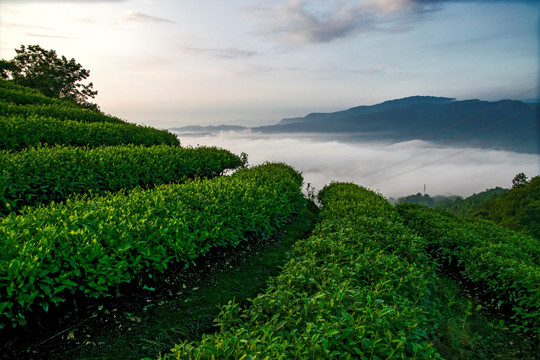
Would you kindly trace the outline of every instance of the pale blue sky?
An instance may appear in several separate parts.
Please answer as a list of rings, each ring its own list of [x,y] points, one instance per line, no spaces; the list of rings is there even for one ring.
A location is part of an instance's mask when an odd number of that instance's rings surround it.
[[[310,112],[334,111],[414,95],[429,95],[490,100],[537,97],[539,54],[539,1],[409,0],[308,1],[298,0],[269,1],[247,0],[140,0],[96,1],[0,0],[0,58],[11,59],[21,44],[37,44],[78,61],[91,72],[89,79],[99,93],[95,100],[104,111],[133,122],[160,127],[220,123],[254,125],[275,123],[284,117],[302,116]]]

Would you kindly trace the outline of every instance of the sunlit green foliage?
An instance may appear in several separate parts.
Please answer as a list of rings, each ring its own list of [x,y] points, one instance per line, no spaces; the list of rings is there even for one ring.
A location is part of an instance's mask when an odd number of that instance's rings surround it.
[[[510,312],[514,321],[513,328],[525,331],[531,331],[538,334],[540,330],[540,244],[538,239],[503,228],[489,221],[455,216],[445,212],[436,211],[422,206],[408,204],[398,206],[398,210],[408,226],[416,230],[429,244],[430,251],[447,269],[456,271],[465,279],[473,283],[479,293],[483,291],[497,309]]]
[[[26,312],[45,310],[74,296],[97,297],[114,295],[117,285],[164,271],[171,262],[189,263],[215,246],[232,246],[251,236],[268,237],[305,203],[300,190],[303,177],[293,169],[283,164],[267,164],[251,169],[243,169],[230,176],[179,184],[163,185],[151,190],[134,190],[128,193],[118,193],[100,197],[83,196],[75,199],[68,199],[65,204],[54,204],[18,215],[12,214],[0,220],[0,326],[24,324]]]
[[[85,122],[98,122],[125,123],[125,121],[110,115],[106,115],[100,111],[84,109],[72,102],[52,98],[45,96],[36,90],[14,84],[12,82],[0,79],[0,116],[6,117],[16,115],[21,115],[25,117],[32,116],[37,116],[52,117],[61,120],[75,120]]]
[[[387,201],[380,196],[355,185],[335,183],[321,190],[322,220],[310,238],[296,243],[292,259],[285,265],[281,274],[271,280],[266,291],[251,301],[251,305],[242,310],[234,301],[223,307],[219,320],[221,332],[204,335],[200,342],[183,341],[176,345],[171,354],[163,354],[161,358],[198,359],[220,358],[225,359],[261,358],[282,359],[300,358],[305,359],[334,359],[437,358],[438,354],[433,346],[434,330],[440,321],[439,303],[431,296],[436,277],[431,261],[423,254],[423,242],[401,223],[398,214]]]
[[[81,146],[105,146],[131,144],[148,146],[165,144],[179,147],[179,141],[176,136],[168,131],[129,123],[115,117],[93,110],[84,109],[72,102],[47,97],[35,90],[16,85],[0,79],[0,150],[13,150],[17,151],[27,147],[34,147],[41,144]]]
[[[4,117],[15,116],[22,116],[26,117],[33,116],[51,117],[60,120],[74,120],[84,122],[98,122],[122,124],[126,124],[126,122],[118,118],[108,115],[106,115],[98,111],[85,110],[75,106],[67,106],[64,104],[55,104],[19,105],[0,101],[0,116]]]
[[[20,152],[0,152],[0,215],[4,215],[10,211],[19,210],[25,205],[47,204],[52,201],[59,202],[74,193],[86,193],[101,194],[140,186],[145,188],[173,182],[180,182],[193,177],[210,178],[221,174],[228,169],[234,169],[242,165],[240,158],[226,150],[208,147],[194,148],[183,148],[164,145],[147,147],[127,145],[123,146],[89,148],[83,147],[41,147],[24,149]]]
[[[42,104],[55,104],[59,105],[62,104],[66,106],[78,107],[76,104],[48,97],[37,90],[22,86],[0,78],[0,98],[2,102],[15,104],[17,105]]]
[[[156,145],[164,145],[179,146],[179,141],[175,135],[165,130],[159,130],[151,127],[125,123],[121,124],[107,123],[86,123],[68,120],[60,120],[53,118],[34,116],[24,117],[20,116],[0,117],[0,150],[13,150],[17,151],[29,147],[35,147],[41,144],[75,146],[87,146],[91,147],[102,146],[124,145],[129,144],[149,146]]]

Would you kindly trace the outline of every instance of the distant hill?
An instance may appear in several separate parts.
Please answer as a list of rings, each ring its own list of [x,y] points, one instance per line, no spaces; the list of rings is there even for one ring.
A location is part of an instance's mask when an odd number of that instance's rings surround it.
[[[464,199],[460,197],[449,198],[439,197],[432,198],[428,195],[418,194],[400,198],[395,203],[412,203],[424,205],[432,208],[445,210],[458,215],[486,219],[519,232],[526,233],[540,239],[540,176],[535,176],[521,184],[515,185],[510,189],[506,189],[498,187],[489,189]]]
[[[512,100],[505,100],[494,102],[475,100],[457,101],[451,98],[424,96],[414,96],[402,99],[387,101],[376,105],[355,107],[347,110],[330,113],[313,113],[301,118],[284,119],[278,124],[253,128],[252,130],[267,133],[293,133],[298,132],[307,133],[346,133],[350,136],[365,139],[367,134],[372,139],[403,141],[417,139],[431,141],[451,146],[473,146],[487,148],[498,148],[521,152],[534,153],[538,152],[540,126],[539,121],[539,105]]]
[[[488,189],[477,194],[476,193],[466,198],[463,198],[459,196],[436,196],[432,197],[428,194],[417,193],[416,195],[411,195],[399,198],[393,202],[397,204],[410,203],[423,205],[434,209],[447,210],[453,213],[464,216],[476,216],[483,213],[487,207],[491,206],[496,199],[507,192],[509,190],[497,186],[496,188]]]
[[[522,185],[515,186],[507,192],[503,194],[492,202],[487,204],[482,211],[474,215],[485,218],[516,231],[527,233],[540,239],[540,176],[535,176]]]
[[[477,194],[476,193],[466,198],[457,197],[451,201],[442,202],[433,206],[434,208],[447,210],[453,213],[465,216],[469,216],[486,217],[483,216],[488,208],[492,206],[493,204],[499,197],[508,192],[509,189],[498,187],[494,188],[488,189]]]
[[[413,96],[406,98],[386,101],[375,105],[354,107],[350,109],[331,113],[311,113],[304,117],[287,118],[274,125],[253,127],[251,131],[266,133],[311,133],[337,137],[351,141],[374,140],[393,141],[422,140],[435,142],[447,146],[471,146],[485,148],[494,148],[529,153],[538,153],[540,132],[540,103],[526,103],[515,100],[504,100],[492,102],[477,100],[468,100],[458,101],[452,98],[427,96]],[[212,132],[247,129],[243,127],[222,125],[215,127],[187,127],[170,129],[176,131],[191,132]]]
[[[448,103],[456,100],[452,98],[426,96],[414,96],[395,100],[389,100],[379,104],[368,106],[359,106],[343,111],[331,113],[312,113],[304,117],[291,118],[282,120],[278,125],[285,125],[295,123],[300,123],[308,121],[313,121],[329,119],[345,119],[353,116],[355,117],[387,111],[400,109],[408,106],[427,103],[432,104]]]

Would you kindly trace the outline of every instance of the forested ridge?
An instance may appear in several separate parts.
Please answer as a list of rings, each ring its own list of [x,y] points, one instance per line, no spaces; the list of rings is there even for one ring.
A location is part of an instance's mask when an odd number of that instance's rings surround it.
[[[435,209],[446,210],[454,214],[493,221],[502,226],[540,238],[540,176],[534,176],[529,180],[525,174],[519,173],[512,181],[513,185],[511,189],[497,188],[489,189],[465,198],[457,197],[445,197],[441,196],[431,197],[427,194],[420,193],[397,199],[397,203],[410,203],[423,205]]]

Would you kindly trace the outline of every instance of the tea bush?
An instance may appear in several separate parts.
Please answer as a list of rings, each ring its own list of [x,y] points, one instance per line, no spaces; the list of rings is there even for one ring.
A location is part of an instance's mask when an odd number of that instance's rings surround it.
[[[160,355],[160,359],[209,359],[213,358],[232,359],[287,359],[294,358],[317,359],[373,359],[406,358],[431,359],[440,357],[432,344],[436,337],[435,330],[441,321],[440,304],[430,295],[437,280],[432,263],[423,253],[423,241],[403,225],[393,207],[381,196],[352,184],[333,183],[320,191],[322,205],[321,220],[311,237],[296,244],[291,259],[284,267],[281,274],[271,280],[265,292],[256,297],[244,308],[233,302],[223,307],[218,320],[221,330],[215,334],[205,334],[200,342],[182,341],[168,353]]]
[[[101,122],[122,124],[126,124],[127,122],[121,119],[96,111],[86,110],[70,104],[39,104],[23,105],[8,103],[0,100],[0,116],[4,117],[15,116],[20,116],[24,117],[33,116],[51,117],[60,120],[68,120],[86,122]]]
[[[70,104],[66,102],[56,99],[51,98],[44,95],[40,92],[38,90],[29,88],[15,84],[13,82],[2,79],[0,79],[0,100],[5,102],[22,105],[35,104],[59,104],[61,103]],[[73,106],[77,106],[74,103]]]
[[[461,217],[417,205],[406,204],[396,207],[408,226],[414,229],[427,241],[431,253],[444,265],[453,267],[465,279],[473,283],[478,291],[485,292],[496,309],[510,308],[514,322],[513,329],[540,334],[540,241],[534,237],[517,233],[485,220]]]
[[[94,194],[102,194],[140,186],[145,188],[172,182],[180,182],[193,177],[210,178],[222,174],[225,170],[237,168],[243,164],[239,157],[226,150],[211,147],[189,148],[172,147],[167,145],[159,145],[148,147],[129,145],[91,148],[83,147],[40,147],[24,149],[20,152],[0,152],[0,215],[4,215],[11,211],[19,210],[24,206],[64,201],[70,194],[90,192]]]
[[[216,246],[233,246],[252,236],[269,237],[305,204],[301,191],[302,176],[289,166],[282,164],[265,164],[251,169],[242,169],[230,176],[217,177],[210,180],[197,180],[182,184],[161,185],[151,190],[136,189],[129,192],[110,194],[100,197],[85,195],[68,199],[65,204],[55,204],[26,211],[21,215],[11,214],[0,220],[0,327],[25,324],[25,317],[30,312],[39,312],[77,296],[92,297],[113,296],[119,284],[147,277],[157,272],[162,272],[173,262],[189,264]]]
[[[55,118],[31,115],[27,117],[18,115],[6,117],[0,116],[0,150],[9,150],[18,151],[28,147],[35,147],[41,144],[75,146],[85,146],[89,147],[123,145],[129,144],[149,146],[156,145],[163,145],[180,146],[179,140],[175,135],[166,130],[159,130],[151,127],[125,123],[87,123],[69,120],[60,120]]]

